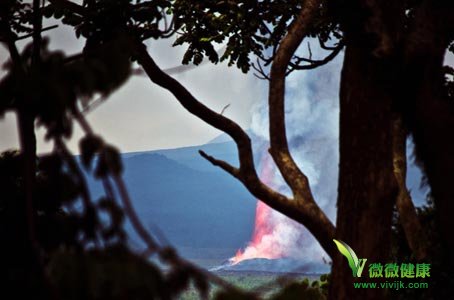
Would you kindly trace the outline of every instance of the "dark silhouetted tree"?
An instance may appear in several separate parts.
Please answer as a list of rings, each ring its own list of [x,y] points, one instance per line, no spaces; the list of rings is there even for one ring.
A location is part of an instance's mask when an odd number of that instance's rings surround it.
[[[427,249],[415,238],[422,227],[409,198],[405,183],[405,138],[410,133],[416,145],[416,156],[423,168],[433,195],[441,234],[440,243],[449,249],[449,263],[453,266],[454,240],[451,234],[454,191],[451,187],[454,165],[454,145],[447,132],[454,126],[452,82],[452,67],[443,67],[445,55],[454,39],[454,2],[447,0],[391,1],[368,0],[340,1],[307,0],[249,1],[155,1],[99,0],[85,1],[81,4],[65,0],[48,0],[44,6],[35,0],[33,9],[16,1],[2,2],[1,39],[8,48],[11,56],[10,73],[1,83],[2,99],[1,110],[14,109],[18,115],[24,168],[23,178],[29,226],[32,222],[33,189],[36,179],[33,121],[38,120],[45,125],[60,152],[65,153],[62,137],[71,135],[71,119],[79,122],[87,135],[80,145],[83,158],[88,165],[96,153],[99,157],[95,173],[104,180],[108,196],[110,179],[116,184],[127,213],[152,252],[156,247],[129,207],[127,192],[120,178],[121,167],[116,151],[96,136],[81,114],[79,98],[97,93],[109,94],[130,75],[130,59],[136,61],[153,83],[171,92],[184,108],[210,125],[230,135],[237,144],[240,165],[236,167],[201,152],[203,157],[241,181],[253,195],[275,209],[306,226],[333,260],[333,267],[329,298],[334,299],[382,299],[386,297],[385,290],[353,290],[351,271],[334,246],[333,237],[345,241],[360,255],[372,261],[386,262],[390,258],[393,208],[397,206],[407,242],[418,260],[427,256]],[[205,56],[213,63],[226,60],[246,73],[252,66],[259,76],[269,81],[268,105],[269,111],[270,154],[292,193],[291,198],[263,184],[256,172],[250,138],[236,123],[202,104],[181,84],[160,69],[146,49],[144,40],[165,38],[176,35],[176,43],[189,45],[182,62],[200,64]],[[340,91],[340,160],[336,226],[328,219],[313,197],[308,179],[291,155],[286,135],[285,112],[285,78],[293,71],[312,69],[328,63],[344,49]],[[57,18],[74,27],[76,36],[86,38],[84,52],[71,58],[48,52],[41,37],[41,15]],[[310,52],[306,58],[295,54],[306,38],[328,51],[323,59],[314,59]],[[32,46],[19,53],[14,44],[21,32],[33,38]],[[226,43],[226,49],[219,55],[215,50],[215,44]],[[36,249],[38,240],[33,235],[34,229],[29,227],[30,240]],[[85,200],[86,215],[91,215],[91,202]],[[253,55],[258,61],[250,62]]]

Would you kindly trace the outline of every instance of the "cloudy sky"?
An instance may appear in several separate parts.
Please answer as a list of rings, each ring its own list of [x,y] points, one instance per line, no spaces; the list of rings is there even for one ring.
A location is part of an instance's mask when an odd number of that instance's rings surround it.
[[[220,132],[206,124],[183,109],[170,93],[155,85],[147,77],[139,76],[133,76],[103,104],[88,114],[87,118],[95,130],[124,152],[180,147],[185,146],[203,144],[220,134]],[[250,127],[252,107],[261,101],[265,101],[266,83],[257,79],[252,73],[246,75],[234,67],[227,68],[226,64],[215,65],[205,64],[173,76],[185,86],[201,101],[214,110],[220,112],[226,105],[230,104],[224,115],[233,119],[246,129]],[[164,69],[174,67],[180,64],[184,50],[182,46],[175,48],[171,46],[173,39],[165,41],[152,41],[148,42],[149,51],[160,67]],[[48,32],[50,39],[50,49],[64,50],[67,55],[79,52],[83,46],[83,41],[76,39],[71,29],[61,24],[57,29]],[[16,121],[14,114],[8,113],[0,122],[0,151],[13,148],[19,148]],[[43,142],[44,129],[37,128],[38,152],[45,152],[52,149],[52,144]],[[81,131],[77,127],[72,139],[68,143],[73,152],[78,152],[77,142],[81,136]],[[4,47],[0,45],[0,63],[2,64],[9,58],[8,53]],[[3,69],[0,74],[4,75]]]
[[[125,152],[169,148],[203,144],[221,133],[184,110],[171,94],[150,82],[148,78],[143,76],[133,76],[103,104],[88,114],[87,118],[97,132]],[[234,67],[227,68],[226,64],[214,65],[208,63],[191,69],[185,72],[172,75],[185,86],[201,101],[214,110],[220,112],[226,105],[231,104],[224,114],[238,122],[243,128],[247,129],[254,124],[254,115],[262,115],[259,110],[264,109],[263,101],[266,101],[267,83],[254,77],[252,73],[246,75]],[[165,41],[148,41],[149,52],[161,68],[165,69],[179,66],[184,51],[183,47],[172,47],[173,38]],[[56,50],[64,50],[68,55],[80,52],[83,46],[83,40],[76,39],[71,28],[60,24],[59,28],[46,32],[50,37],[50,48]],[[0,122],[0,152],[12,148],[19,148],[15,115],[9,112]],[[44,129],[37,128],[38,152],[42,153],[51,150],[52,144],[43,142]],[[68,142],[72,151],[78,152],[77,142],[81,136],[81,130],[76,126],[73,138]],[[9,58],[7,50],[0,45],[0,65]],[[453,55],[447,55],[447,64],[454,65]],[[267,134],[267,125],[265,121],[262,130]],[[56,21],[48,21],[46,25],[55,25]],[[337,86],[325,87],[334,89],[337,96]],[[338,72],[340,68],[339,64],[333,72]],[[28,40],[17,46],[22,47]],[[5,73],[0,70],[0,78]],[[301,114],[296,114],[298,121]],[[293,118],[289,115],[288,123]],[[299,75],[295,80],[299,82]]]

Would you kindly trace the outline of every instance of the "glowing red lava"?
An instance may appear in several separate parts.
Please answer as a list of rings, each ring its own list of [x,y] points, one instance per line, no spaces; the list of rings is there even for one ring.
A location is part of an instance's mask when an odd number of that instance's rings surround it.
[[[270,215],[272,212],[271,208],[261,201],[257,201],[255,221],[254,230],[252,238],[248,245],[245,249],[239,249],[234,257],[229,260],[231,264],[236,264],[243,260],[257,258],[266,258],[270,259],[282,257],[280,249],[276,249],[270,237],[272,236],[275,225],[271,222]],[[260,177],[265,184],[270,184],[272,181],[274,176],[274,172],[270,158],[267,154],[263,156],[261,163],[262,168]]]

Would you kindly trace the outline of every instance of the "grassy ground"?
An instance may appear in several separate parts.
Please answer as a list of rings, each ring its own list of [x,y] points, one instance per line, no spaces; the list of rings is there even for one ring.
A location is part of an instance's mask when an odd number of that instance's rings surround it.
[[[278,291],[283,286],[292,281],[298,280],[299,281],[307,278],[311,281],[319,278],[319,275],[288,274],[284,276],[280,274],[259,272],[221,272],[216,274],[219,276],[243,290],[253,292],[259,294],[262,299]],[[183,294],[181,298],[183,300],[191,300],[200,299],[198,292],[192,286],[188,291]]]

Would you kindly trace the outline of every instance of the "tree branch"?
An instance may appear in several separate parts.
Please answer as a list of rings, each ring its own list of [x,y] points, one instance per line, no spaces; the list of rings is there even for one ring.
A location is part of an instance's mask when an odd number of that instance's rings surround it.
[[[421,260],[425,258],[427,254],[427,250],[424,246],[424,241],[422,227],[417,215],[416,211],[409,192],[406,186],[407,160],[406,157],[406,139],[407,135],[405,130],[404,130],[401,118],[395,118],[393,126],[393,163],[394,173],[398,186],[399,190],[396,202],[397,209],[399,214],[401,224],[403,228],[409,247],[412,251],[417,259]]]
[[[454,161],[452,153],[454,153],[454,142],[452,138],[446,136],[446,128],[454,128],[454,107],[453,102],[449,100],[446,94],[443,65],[447,48],[454,38],[454,1],[432,1],[426,0],[414,9],[412,21],[408,27],[408,33],[405,37],[402,61],[404,65],[399,77],[403,81],[397,101],[402,109],[404,120],[413,138],[417,160],[423,163],[423,168],[428,180],[436,209],[437,219],[440,225],[441,239],[448,249],[448,253],[454,253],[454,241],[451,230],[454,224],[451,211],[454,211],[454,192],[452,185],[454,178]],[[449,263],[454,267],[454,256],[451,255]]]
[[[286,74],[287,75],[296,70],[308,70],[317,68],[326,64],[333,60],[340,52],[343,49],[344,45],[342,41],[332,50],[332,52],[324,58],[320,60],[316,60],[308,59],[300,57],[295,57],[295,62],[289,62],[289,67],[290,67]],[[309,64],[306,64],[302,65],[301,62],[305,62]]]
[[[148,232],[140,220],[134,208],[126,186],[121,176],[112,174],[111,175],[116,187],[124,207],[126,214],[129,218],[134,229],[147,245],[147,249],[144,254],[144,257],[158,251],[162,258],[168,262],[179,268],[187,268],[217,285],[230,290],[239,292],[238,288],[214,274],[203,269],[181,258],[173,250],[170,250],[171,255],[168,255],[169,251],[169,248],[162,248]],[[93,134],[93,130],[80,112],[76,110],[73,115],[79,123],[86,134]],[[113,191],[108,178],[104,178],[103,183],[106,187],[106,193],[113,195]]]
[[[70,1],[66,0],[48,0],[49,2],[57,7],[62,9],[66,9],[72,12],[79,14],[80,16],[84,16],[87,14],[88,10],[84,7],[80,5]]]
[[[226,162],[215,158],[207,154],[203,151],[199,149],[199,154],[215,166],[219,167],[236,178],[240,178],[240,171],[239,169],[234,167]]]
[[[69,169],[76,176],[78,181],[78,185],[80,189],[83,203],[86,209],[91,206],[92,207],[93,205],[85,178],[82,171],[75,160],[74,156],[70,152],[64,143],[60,138],[56,138],[55,143],[59,152],[61,156],[66,162]]]
[[[258,73],[258,75],[254,73],[254,77],[255,76],[260,79],[265,80],[270,80],[269,76],[265,71],[263,68],[259,58],[257,58],[256,63],[251,65],[254,70]]]
[[[145,46],[141,43],[137,43],[135,51],[136,58],[138,62],[144,69],[151,81],[171,92],[184,108],[210,125],[228,134],[235,141],[237,145],[240,167],[236,168],[223,161],[214,158],[202,152],[200,154],[214,165],[220,167],[240,180],[249,191],[256,197],[274,209],[282,213],[307,227],[316,237],[320,242],[328,255],[333,256],[335,249],[331,246],[334,235],[334,227],[314,202],[303,205],[299,202],[293,200],[275,191],[260,181],[255,168],[251,143],[249,136],[242,130],[240,126],[231,120],[211,110],[200,102],[176,80],[161,70],[156,64],[146,50]]]
[[[309,189],[307,178],[298,167],[290,154],[286,135],[285,118],[285,83],[286,71],[292,57],[308,31],[315,16],[320,3],[318,0],[306,1],[300,13],[290,26],[288,33],[283,38],[274,58],[270,73],[269,100],[270,147],[269,151],[277,165],[284,179],[290,187],[295,196],[301,191]]]
[[[136,231],[142,239],[147,245],[149,251],[153,252],[159,249],[159,246],[154,240],[145,228],[139,218],[134,209],[125,185],[123,179],[119,176],[113,174],[113,180],[116,185],[125,210],[130,220],[132,225]]]
[[[31,37],[36,33],[34,32],[32,32],[32,33],[17,37],[16,39],[15,37],[15,41],[17,41],[25,39]],[[40,31],[43,32],[57,28],[58,28],[58,25],[50,25],[52,26],[48,26],[41,29]]]
[[[40,8],[41,1],[39,0],[33,0],[33,34],[32,32],[33,40],[33,49],[32,62],[32,66],[36,67],[40,64],[41,56],[41,46],[42,38],[41,34],[42,28],[42,16]]]
[[[295,52],[311,28],[319,8],[321,4],[321,0],[310,0],[305,2],[299,14],[290,26],[289,30],[282,40],[278,48],[271,67],[269,91],[269,111],[270,153],[284,179],[292,191],[296,201],[306,215],[306,219],[304,225],[312,232],[325,250],[329,253],[334,253],[332,240],[335,230],[334,226],[316,203],[311,192],[308,179],[305,175],[299,168],[290,153],[286,135],[285,114],[285,79],[288,66]]]
[[[326,42],[325,43],[319,35],[318,39],[320,47],[325,50],[332,51],[336,49],[338,47],[336,46],[328,46],[327,47]]]

